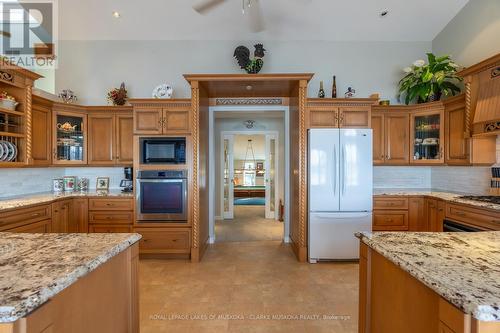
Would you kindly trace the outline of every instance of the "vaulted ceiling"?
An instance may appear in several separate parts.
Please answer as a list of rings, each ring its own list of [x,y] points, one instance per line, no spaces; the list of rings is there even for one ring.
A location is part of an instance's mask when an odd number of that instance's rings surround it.
[[[247,17],[241,14],[241,0],[228,0],[207,15],[200,15],[191,8],[198,0],[59,0],[59,29],[60,39],[67,40],[267,40],[314,40],[337,41],[431,41],[462,8],[469,0],[264,0],[259,0],[264,14],[266,30],[258,33],[253,33],[248,29]],[[384,18],[378,15],[385,10],[390,11]],[[120,18],[115,18],[111,15],[115,10],[120,14]]]

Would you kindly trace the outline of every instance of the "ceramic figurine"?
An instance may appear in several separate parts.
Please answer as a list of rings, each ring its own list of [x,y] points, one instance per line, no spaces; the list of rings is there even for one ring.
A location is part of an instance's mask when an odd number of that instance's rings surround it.
[[[348,89],[346,93],[345,94],[345,98],[351,98],[355,97],[355,91],[352,87],[348,87]]]

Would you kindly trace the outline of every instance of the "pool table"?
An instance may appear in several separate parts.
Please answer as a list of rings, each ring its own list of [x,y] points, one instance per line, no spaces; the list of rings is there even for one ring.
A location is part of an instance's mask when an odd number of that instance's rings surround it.
[[[265,197],[265,186],[235,186],[234,189],[234,197],[238,198],[245,197],[245,198],[250,197]]]

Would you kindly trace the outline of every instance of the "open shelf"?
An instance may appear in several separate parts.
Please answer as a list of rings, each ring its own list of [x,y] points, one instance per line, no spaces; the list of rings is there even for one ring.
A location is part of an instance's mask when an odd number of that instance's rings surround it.
[[[10,137],[21,138],[25,138],[25,134],[19,133],[8,132],[0,131],[0,137],[5,136]]]
[[[23,116],[25,115],[24,112],[21,111],[11,110],[0,107],[0,113],[8,114],[13,115],[19,116]]]

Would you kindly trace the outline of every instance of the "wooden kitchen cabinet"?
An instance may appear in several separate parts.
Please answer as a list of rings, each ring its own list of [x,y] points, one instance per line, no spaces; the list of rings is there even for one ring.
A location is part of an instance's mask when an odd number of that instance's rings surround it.
[[[52,164],[57,165],[83,165],[87,164],[87,115],[83,107],[73,106],[67,106],[54,108],[52,115],[52,130],[53,134],[52,147],[53,151]]]
[[[189,134],[191,129],[190,124],[191,105],[190,100],[170,100],[166,101],[150,100],[130,100],[131,104],[134,105],[133,132],[140,135],[179,134]]]
[[[139,245],[140,253],[143,254],[189,254],[191,250],[191,228],[139,228],[135,227],[133,231],[142,235]]]
[[[133,114],[130,112],[126,114],[117,114],[115,117],[115,138],[116,160],[116,164],[124,164],[131,165],[133,162]]]
[[[117,110],[114,112],[109,111],[106,113],[89,113],[88,120],[88,130],[89,152],[88,165],[128,165],[133,163],[133,116],[131,112],[126,112]]]
[[[130,232],[134,221],[134,202],[132,198],[89,198],[88,219],[89,217],[88,226],[88,232]]]
[[[67,233],[70,227],[69,225],[72,218],[72,208],[73,202],[71,198],[67,200],[57,201],[52,204],[52,226],[51,231],[55,233]]]
[[[51,219],[46,219],[48,220],[44,220],[24,225],[14,228],[6,230],[8,232],[31,233],[47,233],[51,232],[51,223],[52,223]]]
[[[444,164],[445,159],[444,152],[445,143],[444,130],[444,105],[440,102],[435,102],[418,105],[410,114],[410,164]]]
[[[371,117],[371,124],[373,132],[373,156],[374,164],[379,165],[409,165],[409,114],[404,110],[394,109],[394,110],[385,108],[377,107],[377,111],[373,111]]]
[[[72,217],[68,225],[68,232],[75,233],[84,233],[88,232],[88,198],[72,198],[73,203],[72,212]]]
[[[496,136],[474,137],[466,138],[465,117],[465,95],[463,94],[445,100],[443,103],[445,110],[444,114],[445,118],[445,163],[449,165],[491,165],[496,163]]]
[[[35,206],[26,208],[22,208],[11,210],[6,212],[0,213],[0,231],[4,231],[27,225],[33,223],[45,220],[50,220],[52,215],[52,209],[50,204],[43,204]]]
[[[375,197],[373,205],[373,218],[372,227],[373,231],[406,231],[409,229],[408,198],[397,196],[384,196],[380,197]]]
[[[425,204],[426,206],[425,211],[427,216],[427,220],[428,230],[424,231],[437,232],[443,232],[443,221],[445,216],[444,212],[445,208],[445,205],[443,201],[437,199],[425,198]]]
[[[52,102],[37,96],[33,96],[32,117],[32,160],[30,164],[38,166],[50,166],[52,155],[51,150],[52,116],[51,112]]]
[[[366,98],[368,99],[358,98],[349,99],[341,98],[309,98],[307,102],[307,118],[308,128],[370,128],[371,120],[371,113],[372,107],[377,101],[376,99]]]
[[[429,231],[429,224],[427,218],[425,206],[425,201],[424,197],[410,197],[409,200],[408,212],[409,220],[409,226],[408,231],[421,232],[425,231]]]
[[[112,114],[89,114],[88,119],[88,137],[89,141],[88,158],[88,163],[92,165],[113,165],[115,162],[114,139],[115,127],[115,116]]]

